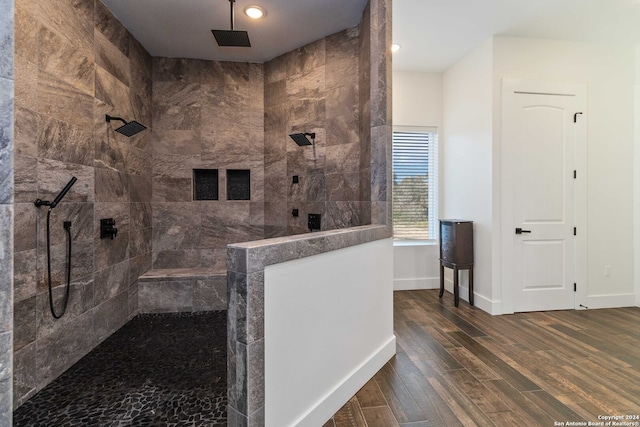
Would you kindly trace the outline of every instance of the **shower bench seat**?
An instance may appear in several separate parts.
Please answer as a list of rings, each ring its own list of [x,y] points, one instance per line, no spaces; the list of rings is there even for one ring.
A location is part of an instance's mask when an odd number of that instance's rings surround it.
[[[226,270],[218,270],[202,268],[181,268],[177,269],[151,269],[138,278],[138,305],[140,313],[175,312],[190,312],[227,310],[228,305],[227,298],[227,285]]]

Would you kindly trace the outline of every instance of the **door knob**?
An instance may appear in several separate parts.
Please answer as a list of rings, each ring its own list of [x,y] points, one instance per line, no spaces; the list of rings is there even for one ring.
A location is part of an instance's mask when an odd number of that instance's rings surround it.
[[[516,234],[531,233],[531,230],[525,230],[521,228],[519,228],[519,227],[515,229],[515,232]]]

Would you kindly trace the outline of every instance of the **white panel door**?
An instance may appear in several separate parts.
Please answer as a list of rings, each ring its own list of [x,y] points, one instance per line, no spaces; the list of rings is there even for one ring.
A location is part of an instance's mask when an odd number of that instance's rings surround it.
[[[512,262],[513,310],[517,312],[568,309],[573,309],[575,305],[574,287],[576,268],[574,228],[576,224],[575,216],[574,181],[576,136],[575,114],[581,111],[575,93],[555,93],[542,87],[536,91],[515,90],[505,96],[510,98],[503,105],[503,144],[509,144],[512,157],[511,175],[503,178],[512,180],[512,196],[505,198],[513,203],[512,222]]]

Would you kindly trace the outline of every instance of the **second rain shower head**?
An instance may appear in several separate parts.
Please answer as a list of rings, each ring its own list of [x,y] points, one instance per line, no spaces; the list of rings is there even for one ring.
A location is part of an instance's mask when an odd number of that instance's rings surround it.
[[[113,120],[121,121],[125,124],[114,130],[128,137],[130,137],[146,129],[146,126],[143,125],[136,121],[127,122],[123,119],[119,117],[114,117],[106,114],[106,122],[109,122]]]
[[[298,146],[305,146],[312,145],[314,142],[316,134],[314,133],[294,133],[296,134],[291,134],[289,135]],[[311,137],[312,141],[310,141],[307,137],[307,136]]]
[[[229,0],[230,4],[230,16],[231,30],[211,30],[219,47],[251,47],[251,45],[247,31],[240,31],[234,30],[234,6],[235,0]]]

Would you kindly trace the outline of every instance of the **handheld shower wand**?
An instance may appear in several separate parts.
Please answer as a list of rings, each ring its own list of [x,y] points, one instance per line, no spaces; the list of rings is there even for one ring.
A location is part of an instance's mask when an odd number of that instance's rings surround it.
[[[67,246],[67,282],[66,286],[62,312],[58,315],[55,311],[53,301],[53,296],[51,270],[50,231],[50,220],[51,212],[58,204],[76,182],[77,178],[73,176],[70,180],[55,198],[53,202],[37,199],[34,203],[36,207],[48,206],[46,228],[47,256],[47,271],[49,295],[49,303],[51,312],[54,318],[58,319],[63,316],[66,311],[69,299],[70,284],[71,278],[71,221],[64,221],[63,227],[66,231],[68,243]]]
[[[52,202],[46,201],[47,200],[36,199],[34,203],[36,207],[49,206],[50,210],[56,207],[57,205],[67,193],[77,180],[77,177],[72,177],[70,180]]]

